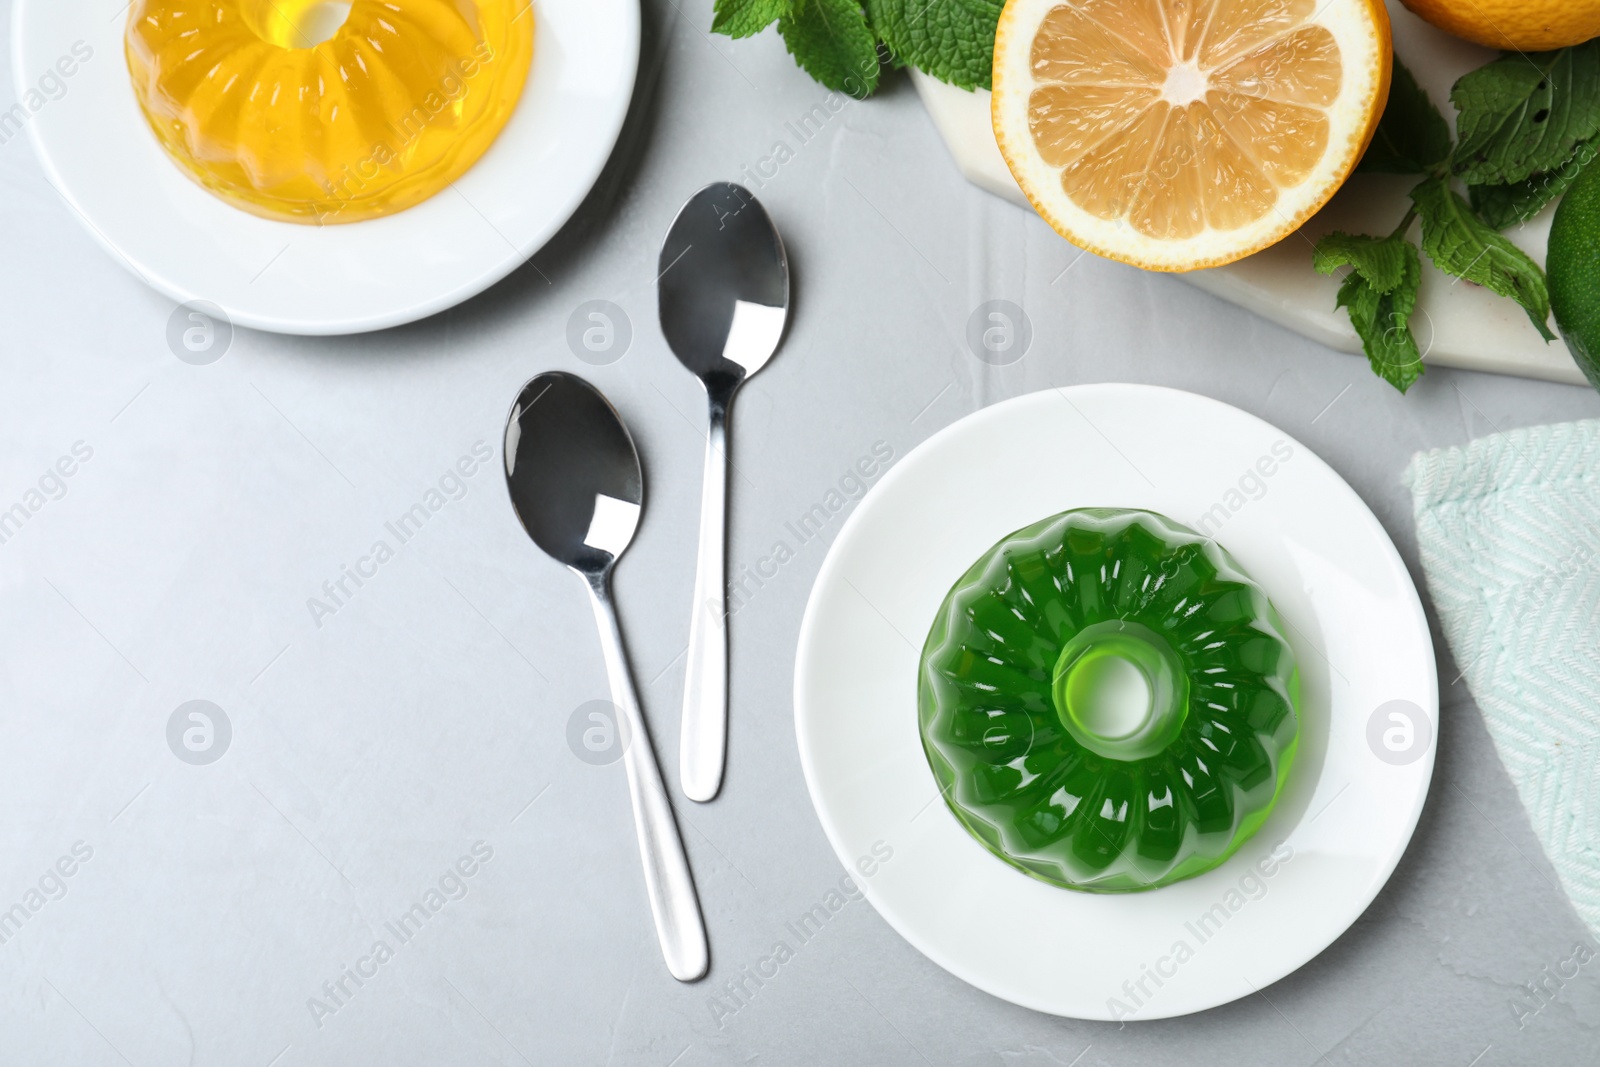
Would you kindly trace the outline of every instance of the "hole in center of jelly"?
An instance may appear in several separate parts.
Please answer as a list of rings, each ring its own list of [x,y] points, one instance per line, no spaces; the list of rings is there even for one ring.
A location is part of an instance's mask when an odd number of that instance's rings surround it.
[[[246,0],[242,7],[243,17],[252,30],[265,41],[284,49],[303,49],[312,48],[334,37],[347,21],[352,5],[344,0]]]
[[[1182,662],[1168,639],[1138,622],[1114,619],[1088,625],[1066,640],[1057,662],[1051,687],[1060,723],[1080,745],[1102,756],[1123,761],[1146,759],[1160,752],[1176,738],[1186,719],[1189,687]]]
[[[1099,655],[1089,652],[1074,667],[1067,681],[1066,696],[1071,713],[1086,732],[1107,740],[1118,740],[1135,734],[1148,723],[1153,713],[1153,693],[1150,680],[1137,663],[1114,653]]]

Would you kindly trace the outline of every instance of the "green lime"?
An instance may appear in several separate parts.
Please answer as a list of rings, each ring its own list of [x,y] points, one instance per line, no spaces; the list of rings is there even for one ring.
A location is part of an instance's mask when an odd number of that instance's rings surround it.
[[[1575,360],[1595,387],[1600,390],[1600,165],[1587,164],[1566,193],[1553,218],[1548,245],[1547,272],[1552,309],[1562,335]]]

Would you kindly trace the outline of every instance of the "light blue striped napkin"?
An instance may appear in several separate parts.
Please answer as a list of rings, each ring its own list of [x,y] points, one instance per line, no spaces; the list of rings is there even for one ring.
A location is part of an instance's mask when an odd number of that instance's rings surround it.
[[[1412,492],[1423,568],[1451,651],[1481,709],[1494,744],[1532,820],[1533,827],[1582,920],[1600,938],[1600,420],[1514,430],[1453,448],[1417,454],[1404,476]]]

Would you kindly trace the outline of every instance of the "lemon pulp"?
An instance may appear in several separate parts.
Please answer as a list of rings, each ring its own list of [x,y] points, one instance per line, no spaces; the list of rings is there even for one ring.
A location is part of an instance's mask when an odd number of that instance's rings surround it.
[[[264,217],[311,224],[352,222],[400,212],[434,195],[469,169],[492,144],[517,105],[531,64],[534,32],[530,0],[355,0],[347,5],[318,0],[133,0],[126,36],[126,55],[137,99],[161,145],[196,182],[231,203]]]
[[[1331,130],[1327,110],[1339,96],[1343,75],[1338,42],[1325,26],[1307,23],[1317,14],[1314,0],[1082,0],[1049,10],[1032,41],[1030,58],[1034,84],[1028,100],[1028,129],[1042,161],[1059,172],[1062,191],[1080,209],[1106,221],[1123,221],[1144,236],[1165,240],[1193,237],[1206,229],[1234,231],[1273,212],[1282,190],[1304,183],[1327,153]]]

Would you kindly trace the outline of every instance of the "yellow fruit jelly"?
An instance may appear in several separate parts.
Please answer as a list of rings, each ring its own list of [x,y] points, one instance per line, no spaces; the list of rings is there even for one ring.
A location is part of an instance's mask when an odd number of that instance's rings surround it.
[[[491,146],[517,105],[531,64],[534,32],[531,0],[356,0],[348,5],[316,0],[133,0],[126,36],[126,55],[137,99],[159,141],[176,163],[199,184],[231,204],[268,218],[316,225],[359,221],[401,212],[433,196],[467,171]]]

